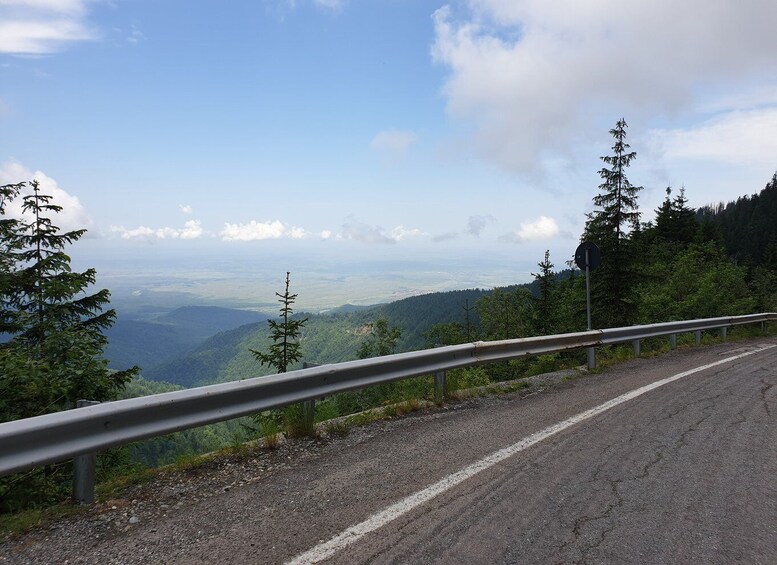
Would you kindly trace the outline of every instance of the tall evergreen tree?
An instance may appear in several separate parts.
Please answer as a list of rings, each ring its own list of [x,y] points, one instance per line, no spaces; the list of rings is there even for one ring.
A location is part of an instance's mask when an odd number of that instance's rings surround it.
[[[555,313],[553,292],[556,286],[556,276],[553,270],[554,266],[549,257],[549,250],[545,250],[544,259],[538,265],[539,269],[539,273],[531,273],[535,278],[539,291],[539,296],[533,298],[535,304],[534,313],[534,332],[538,335],[548,335],[552,333],[555,328]]]
[[[627,123],[621,118],[610,132],[616,142],[612,147],[613,154],[600,157],[607,166],[600,169],[599,174],[603,181],[599,186],[600,192],[592,200],[598,209],[588,215],[583,238],[595,242],[602,250],[602,264],[592,279],[594,304],[598,307],[594,310],[595,325],[602,327],[624,325],[630,322],[635,306],[631,290],[636,280],[635,263],[629,244],[631,234],[640,231],[640,213],[638,207],[638,193],[643,187],[632,185],[626,175],[626,170],[636,157],[636,152],[630,150],[630,145],[625,142]]]
[[[114,323],[115,310],[103,310],[109,302],[110,292],[104,289],[89,295],[88,288],[96,282],[96,270],[90,269],[80,273],[72,271],[69,257],[63,250],[83,236],[85,229],[62,233],[49,216],[59,213],[63,208],[51,203],[51,196],[42,194],[38,183],[34,180],[29,184],[32,191],[22,197],[23,219],[6,217],[6,200],[20,194],[26,183],[4,187],[0,233],[3,273],[0,279],[0,331],[10,335],[11,339],[0,345],[3,353],[0,384],[1,389],[0,414],[3,420],[11,420],[74,407],[77,399],[103,400],[112,399],[137,372],[137,368],[118,372],[109,371],[102,353],[107,341],[102,331]]]
[[[32,191],[22,197],[23,217],[16,218],[8,216],[8,203],[29,190],[26,182],[0,187],[0,328],[7,339],[0,344],[0,421],[9,421],[72,408],[78,399],[112,400],[138,371],[137,367],[124,371],[109,371],[102,353],[107,340],[102,331],[113,323],[116,312],[104,309],[110,296],[106,289],[89,295],[89,287],[95,283],[96,274],[93,268],[81,273],[72,271],[65,247],[77,241],[86,231],[78,230],[62,233],[50,218],[62,210],[51,202],[51,197],[41,193],[38,183],[34,181],[28,184]],[[55,465],[0,479],[0,513],[49,503],[63,496],[69,481],[66,467]]]
[[[286,272],[285,290],[283,294],[275,293],[281,303],[280,314],[280,320],[267,320],[270,327],[273,343],[269,348],[269,352],[265,353],[252,349],[251,351],[260,364],[273,367],[280,373],[287,372],[290,365],[300,360],[302,356],[300,340],[302,330],[308,318],[292,319],[293,311],[292,306],[298,294],[291,294],[289,289],[290,285],[290,272]]]

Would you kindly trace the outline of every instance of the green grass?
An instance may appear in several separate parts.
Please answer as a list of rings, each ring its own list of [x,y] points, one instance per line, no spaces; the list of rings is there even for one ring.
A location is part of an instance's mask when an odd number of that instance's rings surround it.
[[[56,520],[87,511],[88,506],[81,506],[68,502],[58,504],[42,509],[31,509],[8,514],[0,514],[0,544],[4,543],[9,537],[26,533],[40,527],[44,527]]]

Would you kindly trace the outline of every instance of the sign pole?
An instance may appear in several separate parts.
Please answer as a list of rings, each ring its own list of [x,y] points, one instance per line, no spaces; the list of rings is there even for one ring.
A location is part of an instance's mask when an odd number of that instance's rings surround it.
[[[585,271],[586,285],[587,330],[592,331],[590,290],[590,272],[596,269],[600,265],[602,257],[600,249],[592,242],[587,241],[581,243],[577,248],[575,252],[575,263],[580,269]],[[589,370],[596,368],[595,350],[594,346],[587,349],[587,365]]]

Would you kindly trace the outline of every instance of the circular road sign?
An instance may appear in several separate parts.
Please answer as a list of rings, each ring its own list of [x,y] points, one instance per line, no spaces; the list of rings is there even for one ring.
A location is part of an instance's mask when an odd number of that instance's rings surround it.
[[[587,266],[590,271],[594,270],[601,264],[601,250],[592,242],[582,242],[575,251],[575,263],[581,270],[585,270]],[[586,266],[586,254],[588,259]]]

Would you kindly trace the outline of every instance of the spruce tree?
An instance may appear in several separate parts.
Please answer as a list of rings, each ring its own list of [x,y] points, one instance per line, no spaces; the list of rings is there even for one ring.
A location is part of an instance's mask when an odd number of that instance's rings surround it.
[[[640,230],[640,213],[638,207],[638,193],[643,187],[632,185],[626,175],[626,170],[636,157],[636,152],[630,150],[630,145],[625,142],[627,123],[621,118],[610,132],[615,140],[612,150],[614,154],[600,157],[607,166],[600,169],[599,174],[603,181],[599,186],[600,192],[592,200],[598,209],[588,215],[584,238],[597,244],[602,252],[602,264],[592,279],[593,287],[595,326],[603,327],[625,325],[631,322],[635,307],[633,289],[637,276],[635,269],[636,263],[630,248],[630,235]]]
[[[28,191],[27,182],[0,187],[0,329],[5,336],[0,346],[0,421],[9,421],[72,408],[78,399],[113,400],[137,371],[137,367],[124,371],[109,371],[102,353],[107,340],[101,331],[114,323],[115,311],[104,310],[110,296],[106,289],[90,295],[87,290],[95,283],[96,274],[93,268],[81,273],[72,271],[65,248],[79,239],[86,230],[78,230],[62,233],[50,218],[61,211],[61,207],[52,204],[50,196],[42,194],[38,183],[33,181],[28,184],[32,191],[22,197],[23,218],[13,218],[8,215],[8,203]],[[0,512],[8,512],[51,503],[64,495],[69,485],[69,466],[53,465],[16,475],[0,478]]]
[[[549,257],[549,250],[545,250],[543,262],[538,263],[539,273],[532,273],[539,288],[539,296],[533,298],[534,304],[534,333],[537,335],[548,335],[552,333],[555,328],[555,313],[553,293],[556,285],[556,277],[553,271],[554,266]]]
[[[80,273],[72,270],[65,248],[82,237],[86,230],[62,232],[50,218],[63,209],[51,203],[51,196],[41,193],[38,181],[30,181],[31,193],[22,196],[23,219],[7,218],[5,201],[1,208],[0,240],[2,244],[0,259],[3,264],[3,273],[0,279],[0,330],[11,338],[0,346],[3,351],[0,386],[0,414],[3,420],[11,420],[74,407],[77,399],[111,400],[137,372],[137,368],[121,371],[109,371],[102,354],[107,341],[102,332],[114,323],[115,310],[103,310],[109,302],[110,291],[104,289],[90,295],[87,289],[97,281],[94,268]],[[3,186],[3,199],[19,196],[26,183]]]
[[[292,319],[293,311],[292,306],[298,296],[289,292],[290,282],[290,272],[286,272],[285,290],[283,294],[275,293],[281,303],[280,314],[280,320],[267,320],[271,330],[271,336],[273,343],[269,348],[268,354],[252,349],[251,351],[260,364],[273,367],[280,373],[287,372],[290,365],[300,360],[302,356],[301,351],[300,334],[308,318]]]

